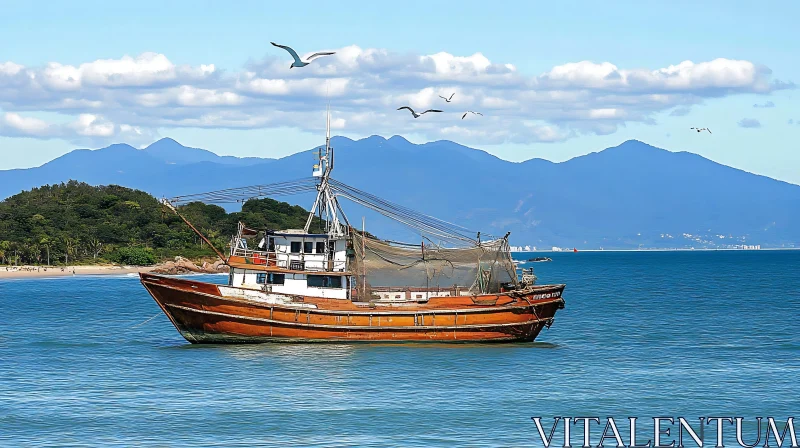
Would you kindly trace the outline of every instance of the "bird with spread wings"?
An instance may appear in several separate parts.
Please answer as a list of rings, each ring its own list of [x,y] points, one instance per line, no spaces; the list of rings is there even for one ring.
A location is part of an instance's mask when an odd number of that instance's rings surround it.
[[[317,57],[331,55],[335,54],[335,52],[317,52],[307,57],[305,62],[300,58],[295,50],[288,46],[277,44],[273,42],[270,42],[272,45],[285,50],[292,56],[294,60],[292,64],[290,65],[290,69],[297,67],[303,67],[309,64],[313,59]]]
[[[441,112],[443,111],[434,109],[424,110],[426,111],[420,113],[416,113],[413,109],[407,106],[404,106],[399,108],[396,110],[401,110],[406,109],[410,111],[414,118],[417,118],[422,115],[429,112]]]
[[[461,118],[462,120],[470,113],[477,115],[479,115],[483,116],[483,114],[479,112],[472,111],[468,111],[464,113]]]

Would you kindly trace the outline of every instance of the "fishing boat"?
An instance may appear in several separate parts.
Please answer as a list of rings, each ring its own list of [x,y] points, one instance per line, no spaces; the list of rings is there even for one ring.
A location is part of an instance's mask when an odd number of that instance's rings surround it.
[[[527,260],[529,261],[527,262],[549,262],[553,260],[549,257],[535,257]]]
[[[330,114],[324,148],[319,148],[311,179],[184,196],[162,201],[213,247],[210,241],[180,214],[179,204],[194,200],[223,201],[233,197],[269,197],[288,193],[317,192],[304,229],[253,229],[241,222],[226,255],[215,249],[229,267],[227,285],[141,273],[140,281],[182,336],[191,343],[233,343],[355,341],[423,341],[456,342],[533,341],[543,329],[552,325],[556,312],[564,306],[564,284],[536,285],[532,269],[519,276],[511,257],[508,237],[487,237],[454,224],[403,207],[344,184],[331,177],[334,166],[334,148],[330,146]],[[344,198],[408,226],[422,237],[419,245],[379,239],[362,229],[351,226],[339,201]]]

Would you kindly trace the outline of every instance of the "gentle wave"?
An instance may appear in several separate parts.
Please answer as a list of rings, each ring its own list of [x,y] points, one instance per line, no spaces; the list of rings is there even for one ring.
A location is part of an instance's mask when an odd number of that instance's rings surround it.
[[[540,283],[566,283],[565,307],[535,344],[326,344],[192,345],[184,340],[133,275],[60,277],[58,282],[27,279],[0,282],[0,309],[4,310],[0,349],[0,445],[29,446],[407,446],[541,446],[530,416],[670,416],[733,415],[790,416],[797,412],[800,366],[800,336],[795,323],[800,307],[800,252],[552,253],[552,262],[532,264]],[[197,274],[211,282],[225,283],[226,274]]]

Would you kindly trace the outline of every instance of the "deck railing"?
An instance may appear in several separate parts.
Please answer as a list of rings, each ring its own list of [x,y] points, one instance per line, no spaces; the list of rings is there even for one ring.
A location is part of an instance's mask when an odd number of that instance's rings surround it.
[[[251,263],[256,265],[269,266],[293,270],[302,270],[314,272],[338,272],[345,271],[347,266],[345,261],[329,260],[326,254],[315,254],[289,253],[251,250],[247,249],[237,248],[233,250],[231,255],[245,258],[247,263]],[[315,256],[311,259],[306,259],[305,255],[310,255]],[[321,255],[323,259],[317,259]]]

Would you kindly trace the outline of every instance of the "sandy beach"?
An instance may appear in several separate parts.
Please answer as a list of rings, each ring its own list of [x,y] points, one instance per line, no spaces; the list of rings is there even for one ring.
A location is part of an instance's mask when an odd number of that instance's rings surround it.
[[[47,278],[68,276],[101,275],[118,275],[132,273],[149,272],[156,268],[156,266],[147,266],[143,267],[129,266],[89,265],[85,266],[75,266],[65,267],[62,271],[62,267],[19,266],[0,266],[0,279],[37,278]]]

